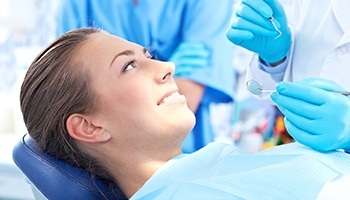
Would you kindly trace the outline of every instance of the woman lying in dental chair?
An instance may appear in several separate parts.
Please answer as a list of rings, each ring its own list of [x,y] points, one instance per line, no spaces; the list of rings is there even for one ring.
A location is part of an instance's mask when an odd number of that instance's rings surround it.
[[[31,136],[36,142],[38,147],[51,155],[81,168],[120,187],[128,199],[313,199],[325,197],[335,191],[332,187],[345,185],[350,183],[346,174],[350,174],[350,155],[338,150],[320,153],[298,143],[275,147],[256,154],[243,154],[235,146],[219,143],[212,143],[192,154],[181,154],[181,144],[196,122],[193,114],[186,105],[186,98],[178,92],[173,76],[175,68],[173,63],[157,61],[141,46],[93,28],[82,28],[64,34],[44,50],[32,63],[25,77],[21,90],[20,101],[25,123]],[[338,194],[347,194],[348,188],[343,189],[336,187]]]

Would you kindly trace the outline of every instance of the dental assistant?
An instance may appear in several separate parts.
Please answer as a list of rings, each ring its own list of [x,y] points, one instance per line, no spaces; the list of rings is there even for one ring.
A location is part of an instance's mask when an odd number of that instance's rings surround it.
[[[234,71],[232,66],[233,48],[232,44],[226,39],[225,34],[228,27],[232,9],[232,0],[223,0],[219,3],[211,0],[186,0],[182,1],[174,0],[142,0],[138,1],[126,0],[64,0],[60,6],[58,17],[58,35],[78,27],[98,27],[108,31],[113,34],[146,47],[151,54],[156,54],[158,60],[175,62],[176,66],[175,79],[179,87],[180,92],[186,96],[190,109],[196,114],[196,124],[193,130],[184,143],[183,148],[184,152],[192,152],[199,149],[214,139],[210,118],[209,105],[213,103],[224,103],[233,101],[234,84],[235,80]]]
[[[330,92],[322,92],[322,96],[317,95],[323,90],[350,90],[350,80],[348,76],[350,72],[350,32],[349,13],[350,1],[344,0],[322,0],[318,1],[308,0],[294,0],[289,18],[286,16],[282,6],[277,0],[258,0],[254,1],[242,0],[234,9],[232,24],[227,33],[228,39],[233,43],[256,53],[247,73],[247,80],[253,78],[262,83],[265,89],[274,89],[277,82],[299,82],[299,86],[303,84],[316,87],[300,87],[294,84],[278,83],[277,88],[278,93],[274,93],[271,98],[285,115],[285,121],[287,129],[296,140],[319,150],[326,151],[339,148],[344,149],[350,149],[350,122],[348,118],[350,114],[350,101],[342,95],[336,95]],[[330,139],[339,141],[335,144],[327,141]],[[283,33],[277,38],[278,33],[277,28]],[[270,22],[272,16],[276,27]],[[321,79],[305,79],[309,77]],[[296,92],[296,88],[301,89]]]

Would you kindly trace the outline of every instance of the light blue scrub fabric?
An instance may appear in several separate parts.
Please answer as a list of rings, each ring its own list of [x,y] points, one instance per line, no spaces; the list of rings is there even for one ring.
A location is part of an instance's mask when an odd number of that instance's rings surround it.
[[[342,174],[350,173],[350,155],[342,152],[331,152],[324,154],[314,151],[300,144],[296,143],[274,147],[256,154],[247,154],[243,153],[233,145],[218,143],[213,142],[193,154],[183,154],[174,158],[168,162],[151,177],[139,191],[135,193],[131,199],[155,200],[172,199],[180,200],[187,199],[248,199],[252,200],[271,199],[296,200],[294,199],[315,200],[325,183]]]
[[[140,0],[138,4],[134,4],[132,0],[63,0],[58,13],[58,22],[57,31],[58,35],[75,28],[82,27],[98,27],[106,30],[111,33],[146,47],[150,52],[158,54],[158,59],[164,61],[168,60],[178,44],[181,42],[204,42],[206,46],[211,52],[210,61],[210,66],[193,71],[193,73],[181,77],[205,85],[206,87],[205,93],[196,113],[197,122],[195,127],[192,132],[185,141],[183,148],[184,152],[192,152],[202,147],[206,144],[213,141],[213,135],[210,123],[209,110],[209,102],[228,102],[233,101],[233,97],[235,77],[234,71],[232,66],[233,50],[233,46],[227,39],[225,35],[230,23],[230,19],[232,11],[232,0],[226,0],[215,1],[211,0]]]

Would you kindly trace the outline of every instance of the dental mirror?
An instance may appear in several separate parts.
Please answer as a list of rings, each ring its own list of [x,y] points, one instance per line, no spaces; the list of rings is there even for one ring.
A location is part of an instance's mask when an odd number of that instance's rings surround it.
[[[249,92],[255,95],[260,95],[262,93],[268,93],[275,92],[275,90],[264,90],[262,84],[255,80],[256,79],[251,79],[246,82],[246,87]]]

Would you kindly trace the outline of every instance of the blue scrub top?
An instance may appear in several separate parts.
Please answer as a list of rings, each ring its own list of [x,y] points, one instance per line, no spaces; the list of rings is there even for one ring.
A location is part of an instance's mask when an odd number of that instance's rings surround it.
[[[218,1],[208,0],[141,0],[136,5],[133,0],[63,0],[58,13],[58,19],[57,34],[60,35],[72,29],[82,27],[96,27],[104,29],[113,34],[139,44],[147,48],[151,54],[156,53],[159,60],[165,61],[169,59],[177,46],[181,42],[200,42],[204,43],[211,53],[210,60],[210,66],[194,70],[192,73],[181,77],[196,82],[206,87],[204,95],[196,113],[196,125],[185,141],[183,147],[184,152],[192,152],[213,141],[213,134],[210,121],[209,108],[209,104],[212,102],[220,103],[233,101],[235,75],[232,64],[233,52],[233,46],[226,38],[226,32],[230,24],[230,20],[233,4],[231,0],[222,0]]]
[[[130,199],[150,199],[154,200],[171,199],[177,200],[188,199],[226,199],[235,200],[248,199],[252,200],[269,199],[281,199],[285,200],[308,199],[316,199],[325,184],[344,174],[350,174],[350,154],[335,151],[322,154],[300,144],[296,143],[285,145],[277,146],[255,154],[247,154],[243,153],[233,145],[213,142],[195,153],[186,155],[182,154],[172,159],[166,163],[133,195]]]

